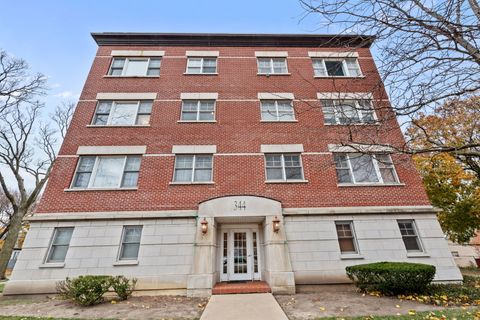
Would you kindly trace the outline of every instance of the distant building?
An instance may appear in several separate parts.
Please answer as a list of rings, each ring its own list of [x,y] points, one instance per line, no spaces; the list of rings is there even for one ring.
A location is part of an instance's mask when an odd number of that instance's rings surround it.
[[[419,176],[408,156],[389,155],[387,149],[378,146],[376,155],[361,155],[353,148],[340,145],[349,133],[347,124],[354,124],[366,132],[382,132],[386,143],[403,143],[402,133],[396,120],[381,121],[391,110],[369,49],[375,38],[366,36],[221,34],[97,33],[92,35],[99,46],[70,127],[36,214],[30,219],[31,227],[11,278],[5,289],[4,294],[43,293],[54,292],[56,281],[85,274],[118,274],[138,278],[137,289],[200,296],[209,295],[217,282],[260,280],[266,281],[274,293],[293,293],[298,285],[346,282],[345,266],[386,260],[427,263],[437,266],[437,281],[460,281],[462,277],[454,261]]]

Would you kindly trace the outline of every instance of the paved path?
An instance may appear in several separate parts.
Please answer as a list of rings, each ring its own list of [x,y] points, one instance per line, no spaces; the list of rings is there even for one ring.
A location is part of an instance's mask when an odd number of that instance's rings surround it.
[[[264,293],[262,294],[243,294],[221,295],[212,295],[204,311],[200,320],[289,320],[271,293]]]

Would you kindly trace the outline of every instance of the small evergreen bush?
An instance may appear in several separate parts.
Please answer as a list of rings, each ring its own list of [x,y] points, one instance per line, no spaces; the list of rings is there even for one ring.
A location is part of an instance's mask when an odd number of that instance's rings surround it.
[[[368,264],[350,266],[346,268],[347,275],[354,283],[357,287],[364,291],[378,291],[386,295],[411,294],[424,292],[435,276],[436,268],[431,265],[414,263],[392,262],[380,262]]]
[[[90,306],[102,303],[104,300],[104,294],[112,288],[121,300],[126,300],[132,293],[135,287],[137,280],[135,279],[129,279],[123,276],[118,276],[114,277],[110,276],[102,276],[86,275],[71,279],[67,277],[66,280],[57,282],[56,288],[59,295],[65,299],[73,300],[80,305],[85,306]]]
[[[71,279],[67,277],[66,280],[57,283],[57,291],[64,299],[71,299],[83,306],[91,306],[103,302],[103,296],[109,289],[111,285],[111,276],[98,276],[86,275]]]
[[[131,295],[132,294],[136,284],[137,280],[138,279],[132,278],[134,279],[129,279],[123,276],[117,276],[112,278],[111,283],[112,288],[121,300],[127,300]]]

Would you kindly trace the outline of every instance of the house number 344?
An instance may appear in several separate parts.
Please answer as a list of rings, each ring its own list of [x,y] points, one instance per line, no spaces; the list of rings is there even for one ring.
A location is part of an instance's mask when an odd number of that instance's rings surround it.
[[[234,209],[235,211],[246,210],[246,201],[242,200],[238,201],[234,201]]]

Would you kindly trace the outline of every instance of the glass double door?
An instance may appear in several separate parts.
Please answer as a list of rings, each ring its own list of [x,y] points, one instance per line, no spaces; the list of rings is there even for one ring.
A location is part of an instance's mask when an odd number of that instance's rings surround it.
[[[222,281],[238,281],[259,279],[259,265],[258,230],[246,229],[230,229],[222,232],[222,276]]]

